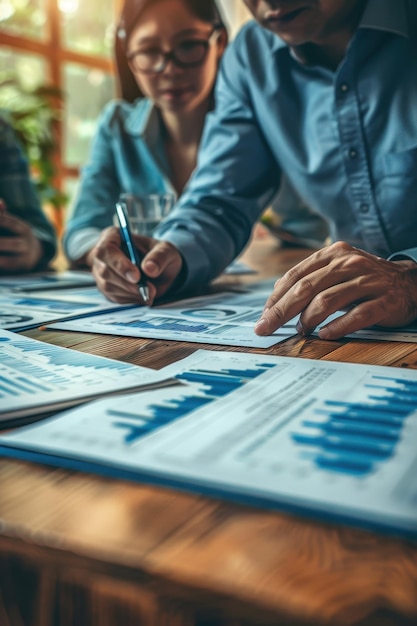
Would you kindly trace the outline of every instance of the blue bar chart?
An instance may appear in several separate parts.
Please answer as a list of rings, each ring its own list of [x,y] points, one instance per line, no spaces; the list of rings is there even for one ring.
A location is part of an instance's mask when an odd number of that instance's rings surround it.
[[[95,401],[41,422],[0,437],[0,449],[4,454],[146,482],[150,482],[280,510],[398,533],[417,538],[417,411],[415,402],[417,371],[393,368],[244,353],[199,350],[183,360],[164,368],[164,376],[177,379],[178,384]]]
[[[60,322],[52,325],[54,329],[90,332],[169,340],[180,340],[200,343],[265,348],[285,340],[296,333],[294,327],[283,329],[273,335],[261,337],[255,334],[253,327],[261,312],[264,302],[269,294],[265,291],[255,295],[246,293],[242,294],[227,292],[198,297],[158,306],[125,310],[120,310],[113,314],[100,314],[82,321]]]
[[[208,369],[192,368],[177,375],[175,379],[187,383],[193,383],[193,387],[189,388],[186,393],[171,392],[174,396],[158,403],[146,403],[146,399],[142,397],[142,408],[137,411],[130,409],[128,411],[115,408],[108,409],[105,414],[109,418],[119,418],[112,422],[113,426],[124,433],[124,443],[128,445],[136,443],[140,439],[175,421],[232,392],[241,387],[251,380],[263,374],[267,369],[274,367],[274,363],[266,363],[260,362],[257,369],[235,369],[223,368],[210,370]]]
[[[313,458],[317,467],[331,471],[347,473],[355,475],[365,475],[375,471],[376,467],[393,456],[401,436],[405,420],[417,410],[417,383],[396,378],[376,376],[363,387],[367,392],[366,402],[352,402],[340,400],[325,400],[322,408],[315,410],[315,414],[321,418],[317,421],[309,419],[302,422],[303,430],[292,434],[292,439],[297,445],[314,454]]]

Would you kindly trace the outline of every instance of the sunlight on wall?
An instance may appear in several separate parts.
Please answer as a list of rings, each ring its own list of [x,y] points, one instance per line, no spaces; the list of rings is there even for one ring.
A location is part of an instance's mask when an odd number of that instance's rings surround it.
[[[229,28],[230,39],[234,37],[244,22],[245,22],[252,17],[249,11],[244,4],[243,0],[218,0],[220,8]]]

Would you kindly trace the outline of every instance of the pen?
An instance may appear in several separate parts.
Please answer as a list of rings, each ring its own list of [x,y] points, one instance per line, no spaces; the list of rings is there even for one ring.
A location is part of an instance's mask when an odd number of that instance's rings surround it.
[[[132,263],[140,269],[142,258],[139,252],[133,243],[132,237],[126,212],[122,203],[120,201],[116,203],[116,213],[120,227],[120,233],[124,247]],[[147,284],[147,278],[141,269],[141,276],[138,285],[140,295],[146,304],[149,300],[149,292]]]

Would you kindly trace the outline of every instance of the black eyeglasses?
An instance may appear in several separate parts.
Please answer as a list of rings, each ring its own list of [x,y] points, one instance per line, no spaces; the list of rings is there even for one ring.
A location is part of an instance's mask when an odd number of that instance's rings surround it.
[[[204,61],[207,55],[210,44],[216,39],[220,31],[220,26],[215,26],[208,39],[191,38],[183,40],[176,44],[170,52],[165,52],[157,48],[151,48],[142,50],[138,50],[128,55],[127,58],[131,68],[134,73],[162,73],[171,59],[179,67],[187,68],[201,65]]]

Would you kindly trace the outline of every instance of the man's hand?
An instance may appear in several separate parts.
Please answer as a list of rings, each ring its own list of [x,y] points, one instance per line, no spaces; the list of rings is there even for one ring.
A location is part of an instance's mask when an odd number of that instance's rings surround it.
[[[30,271],[38,265],[42,258],[44,252],[42,244],[33,233],[29,225],[23,221],[5,212],[3,203],[0,212],[0,273],[13,273]]]
[[[297,331],[303,335],[308,335],[331,314],[337,311],[348,309],[346,313],[321,328],[318,335],[323,339],[334,340],[353,332],[374,325],[389,327],[399,327],[413,322],[417,317],[417,264],[408,260],[388,261],[341,242],[339,242],[316,252],[290,270],[275,283],[274,290],[267,301],[261,318],[255,326],[255,332],[260,335],[269,335],[296,315],[301,313]]]
[[[98,242],[88,255],[87,262],[91,269],[99,289],[109,300],[120,303],[143,303],[138,290],[141,269],[149,278],[149,304],[164,294],[173,284],[180,273],[183,263],[181,255],[172,244],[138,235],[133,235],[134,243],[144,257],[140,269],[133,264],[121,249],[121,241],[118,228],[110,227],[103,231]]]

